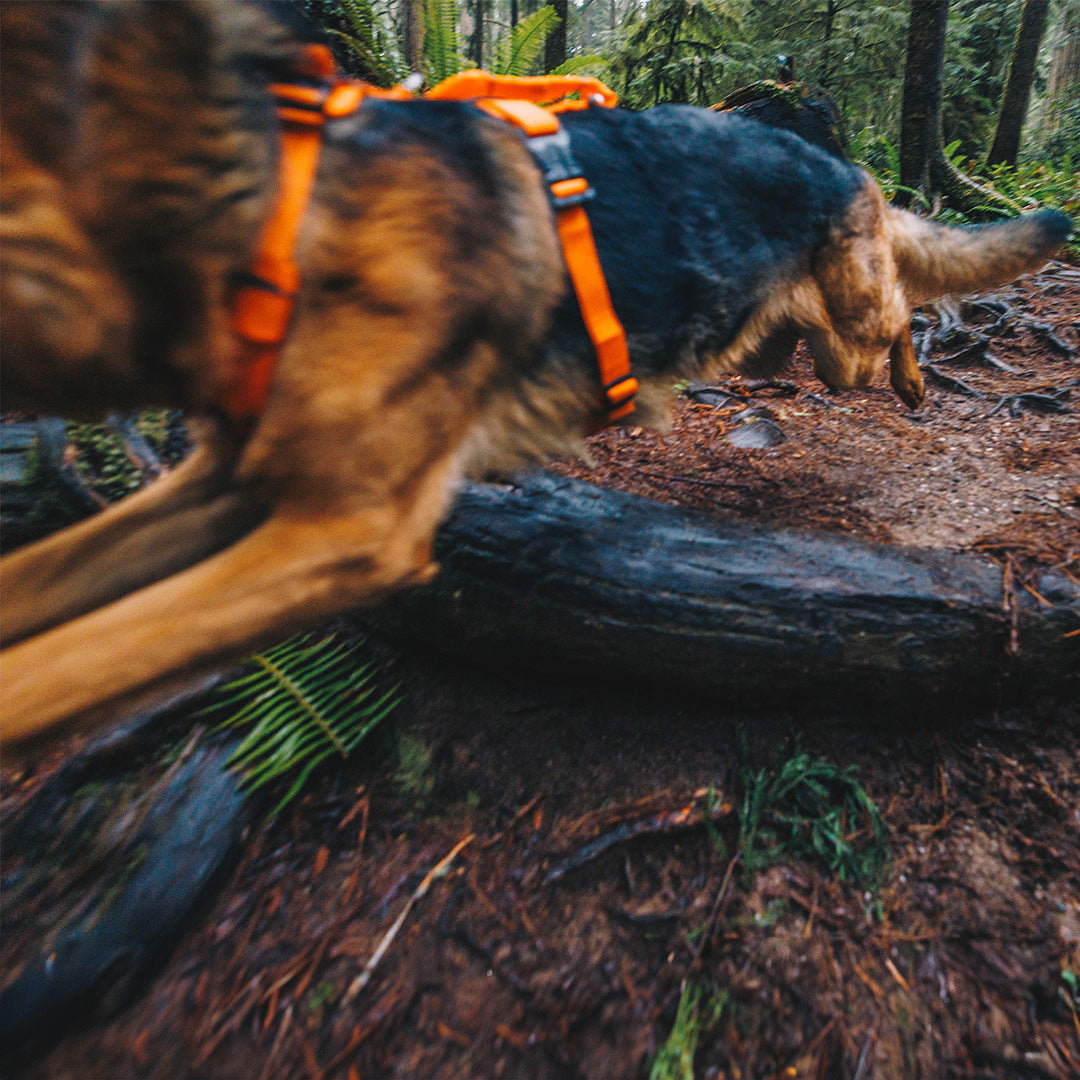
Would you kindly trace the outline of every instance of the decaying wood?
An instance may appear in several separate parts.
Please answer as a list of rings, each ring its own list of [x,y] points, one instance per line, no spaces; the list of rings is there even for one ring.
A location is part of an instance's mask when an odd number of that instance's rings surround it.
[[[1066,576],[1048,570],[1034,587],[1041,600],[1003,581],[1001,565],[981,556],[868,543],[843,536],[768,529],[736,521],[719,520],[589,484],[539,473],[512,485],[474,485],[465,491],[436,548],[443,569],[433,585],[385,604],[373,621],[385,632],[486,662],[545,670],[556,680],[568,674],[660,684],[681,693],[719,696],[732,705],[825,711],[838,707],[876,712],[949,702],[967,708],[1039,687],[1062,687],[1080,675],[1080,638],[1065,636],[1080,626],[1080,588]],[[1009,648],[1016,614],[1016,648]]]
[[[213,735],[188,716],[209,679],[167,707],[108,734],[61,766],[13,820],[5,822],[4,891],[7,944],[0,1000],[0,1054],[13,1066],[43,1045],[55,1044],[59,1034],[91,1019],[105,1019],[132,999],[160,967],[221,875],[252,812],[226,762],[236,743]]]

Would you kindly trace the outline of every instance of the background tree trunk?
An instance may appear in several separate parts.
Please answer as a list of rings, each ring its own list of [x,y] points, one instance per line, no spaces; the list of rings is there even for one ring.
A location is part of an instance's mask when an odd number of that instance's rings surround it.
[[[913,202],[911,191],[920,191],[929,198],[936,194],[943,194],[956,209],[980,216],[1016,215],[1021,211],[1019,206],[987,185],[978,183],[962,173],[944,156],[941,107],[948,0],[912,0],[902,102],[900,149],[900,180],[905,190],[898,191],[893,201],[903,207]]]
[[[1022,130],[1034,77],[1037,57],[1045,27],[1050,0],[1025,0],[1013,49],[994,138],[987,160],[987,165],[1006,164],[1015,165],[1019,149]]]
[[[912,0],[903,90],[900,143],[900,182],[905,188],[925,192],[929,185],[930,158],[935,148],[940,146],[940,117],[948,0]],[[912,200],[910,193],[905,191],[897,193],[896,202],[907,206]]]
[[[425,16],[425,7],[424,0],[405,0],[404,9],[403,50],[406,63],[410,72],[423,72],[423,55]]]
[[[485,5],[485,0],[475,0],[473,9],[474,21],[474,26],[471,43],[472,60],[477,68],[483,68],[484,64]]]
[[[1049,76],[1046,97],[1047,105],[1042,124],[1044,135],[1052,135],[1061,124],[1067,103],[1074,102],[1080,94],[1080,4],[1071,3],[1064,6]]]
[[[560,20],[558,24],[549,35],[545,43],[544,60],[544,72],[551,72],[567,61],[567,36],[568,0],[552,0],[552,5]]]

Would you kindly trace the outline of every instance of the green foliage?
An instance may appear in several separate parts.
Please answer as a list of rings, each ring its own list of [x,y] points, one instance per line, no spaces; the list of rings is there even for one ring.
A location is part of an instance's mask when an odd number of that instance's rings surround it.
[[[402,57],[396,47],[394,33],[386,19],[379,16],[370,0],[295,0],[303,9],[306,15],[326,32],[334,49],[336,58],[345,70],[379,86],[389,86],[397,82],[407,74]]]
[[[66,435],[75,452],[74,465],[83,483],[109,502],[114,501],[138,489],[143,483],[143,476],[135,462],[130,457],[121,436],[106,424],[69,422],[65,425]],[[178,458],[174,452],[172,424],[177,413],[167,410],[152,410],[140,414],[135,421],[135,429],[146,438],[151,447],[163,461],[173,465]]]
[[[743,36],[754,72],[752,78],[768,78],[776,75],[776,55],[783,54],[795,58],[797,78],[812,85],[821,85],[835,97],[850,129],[858,129],[870,125],[892,136],[899,130],[899,111],[910,0],[861,0],[857,3],[829,3],[825,0],[757,0],[744,5]]]
[[[429,803],[435,790],[438,777],[431,748],[417,737],[408,733],[403,733],[398,737],[397,756],[398,760],[393,779],[403,799],[414,813],[422,813]]]
[[[691,103],[705,105],[719,101],[722,76],[736,64],[724,51],[724,45],[735,40],[739,29],[737,5],[721,0],[648,0],[641,13],[632,13],[622,29],[613,36],[608,56],[608,77],[620,93],[624,103],[631,107],[646,107],[665,102]]]
[[[990,169],[990,177],[995,188],[1028,209],[1043,208],[1059,209],[1071,217],[1075,225],[1080,219],[1080,168],[1073,166],[1073,159],[1066,156],[1059,165],[1029,161],[1019,162],[1014,168],[1003,164]],[[1074,234],[1064,250],[1064,257],[1075,263],[1080,263],[1080,235]],[[1080,164],[1080,151],[1076,158]]]
[[[1060,976],[1062,984],[1059,988],[1059,997],[1070,1011],[1072,1015],[1074,1026],[1080,1035],[1080,976],[1067,965],[1061,969]]]
[[[1001,165],[990,168],[985,176],[978,176],[975,163],[966,157],[959,140],[955,140],[943,149],[955,166],[991,186],[1025,212],[1040,209],[1058,209],[1076,220],[1080,217],[1080,172],[1068,155],[1060,165],[1046,162],[1022,161],[1016,166]],[[916,208],[927,212],[930,208],[924,196],[899,185],[899,161],[896,147],[884,136],[871,129],[864,129],[851,140],[852,158],[871,173],[889,200],[900,190],[908,191],[916,198]],[[947,207],[939,216],[944,223],[959,225],[973,224],[973,219]],[[1065,247],[1065,257],[1074,262],[1080,262],[1080,237],[1074,236]],[[985,207],[986,212],[1001,215],[997,208]]]
[[[1021,160],[1043,160],[1060,168],[1080,173],[1080,98],[1072,100],[1059,100],[1047,102],[1043,125],[1021,153]]]
[[[993,134],[1012,45],[1020,17],[1021,0],[953,0],[950,6],[947,32],[943,95],[942,119],[945,143],[958,142],[965,157],[983,158]]]
[[[76,451],[75,466],[81,480],[108,501],[114,501],[138,489],[142,481],[141,474],[128,455],[121,438],[104,424],[68,422],[66,426],[66,435]]]
[[[425,11],[424,59],[428,82],[435,84],[465,69],[467,64],[462,52],[458,31],[458,8],[456,0],[427,0]]]
[[[531,14],[508,31],[501,34],[495,46],[491,68],[495,74],[518,76],[530,74],[543,53],[546,41],[550,34],[561,21],[554,8],[548,5]]]
[[[729,995],[726,991],[706,998],[705,988],[700,984],[688,982],[682,992],[672,1030],[658,1052],[649,1074],[649,1080],[694,1080],[693,1062],[701,1036],[717,1025],[728,1003]]]
[[[252,792],[276,780],[290,778],[291,784],[270,812],[272,817],[293,799],[318,765],[335,754],[344,760],[396,705],[395,690],[379,692],[373,668],[360,660],[354,647],[331,636],[299,635],[249,658],[239,675],[219,691],[218,699],[203,712],[207,715],[227,714],[219,726],[224,729],[247,729],[247,733],[228,761],[243,775],[245,787]]]
[[[738,846],[744,868],[752,872],[789,858],[807,858],[819,860],[842,881],[876,892],[890,867],[884,827],[879,811],[855,777],[855,767],[841,768],[824,759],[800,753],[772,768],[744,775],[745,792],[739,811]]]

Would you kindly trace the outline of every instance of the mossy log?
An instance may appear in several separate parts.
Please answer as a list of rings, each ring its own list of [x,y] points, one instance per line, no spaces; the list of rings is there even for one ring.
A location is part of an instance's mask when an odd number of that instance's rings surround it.
[[[3,883],[5,931],[0,999],[0,1055],[14,1070],[57,1041],[59,1035],[90,1021],[106,1019],[134,998],[165,961],[196,913],[222,879],[253,812],[227,762],[236,742],[192,721],[190,712],[215,680],[201,681],[169,706],[102,737],[66,762],[4,827]]]
[[[1047,571],[1036,586],[1042,601],[1012,583],[1000,564],[975,555],[867,543],[844,536],[769,529],[743,522],[718,519],[577,481],[538,472],[514,485],[468,486],[437,542],[442,571],[432,585],[387,602],[374,616],[377,627],[390,635],[484,661],[593,678],[659,684],[677,693],[716,696],[741,707],[882,712],[951,704],[968,709],[1039,689],[1065,688],[1080,681],[1080,638],[1066,635],[1080,627],[1080,588],[1063,575]]]

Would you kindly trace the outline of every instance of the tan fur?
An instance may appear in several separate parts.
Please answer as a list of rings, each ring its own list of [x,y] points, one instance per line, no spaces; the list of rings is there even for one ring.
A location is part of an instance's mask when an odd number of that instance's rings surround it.
[[[800,338],[805,338],[814,361],[814,372],[829,388],[842,389],[869,384],[888,358],[891,384],[900,398],[913,409],[923,401],[925,390],[911,338],[911,309],[924,301],[945,295],[993,287],[1042,266],[1056,248],[1037,224],[1025,218],[994,226],[993,231],[949,229],[887,204],[877,184],[867,174],[862,192],[833,230],[828,242],[813,256],[808,271],[778,285],[745,325],[736,341],[714,361],[721,371],[775,369]]]
[[[432,576],[431,541],[461,474],[484,475],[581,445],[581,436],[603,417],[593,362],[544,348],[551,313],[566,287],[566,276],[544,190],[528,152],[508,127],[477,114],[469,131],[480,178],[453,155],[393,129],[391,143],[368,111],[330,126],[297,254],[303,285],[266,410],[248,432],[213,417],[235,361],[226,300],[231,275],[246,265],[274,188],[275,124],[269,94],[249,76],[252,55],[267,64],[289,61],[296,46],[256,5],[199,0],[129,5],[105,1],[85,4],[0,4],[4,125],[0,132],[0,327],[7,406],[81,416],[112,407],[168,402],[202,415],[199,449],[171,475],[84,523],[0,561],[3,592],[0,713],[6,743],[28,740],[61,724],[97,721],[300,627]],[[819,376],[834,388],[864,384],[888,355],[895,389],[912,406],[923,395],[908,324],[912,303],[932,290],[1032,269],[1042,250],[1018,231],[1020,254],[992,254],[890,209],[871,180],[820,250],[778,273],[771,294],[712,363],[719,370],[774,371],[805,335]],[[635,424],[660,418],[678,372],[662,357],[642,389]]]

